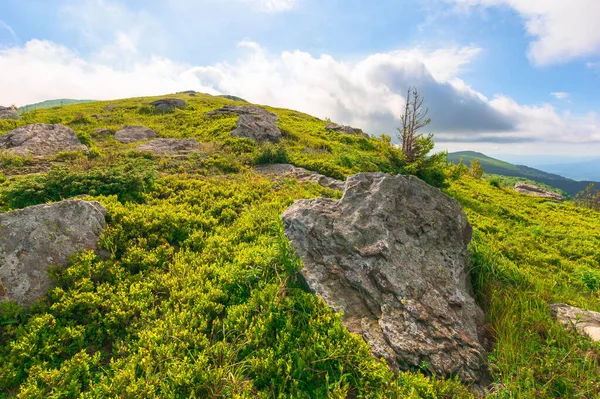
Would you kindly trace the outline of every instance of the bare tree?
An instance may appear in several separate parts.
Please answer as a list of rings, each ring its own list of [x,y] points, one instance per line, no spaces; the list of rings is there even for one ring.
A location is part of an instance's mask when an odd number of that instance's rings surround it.
[[[419,147],[422,142],[423,135],[418,133],[419,130],[426,126],[431,122],[431,118],[427,117],[429,109],[424,106],[424,98],[420,95],[415,87],[409,87],[407,91],[404,113],[401,117],[402,127],[398,129],[398,136],[402,143],[402,151],[407,162],[413,162],[421,151]]]

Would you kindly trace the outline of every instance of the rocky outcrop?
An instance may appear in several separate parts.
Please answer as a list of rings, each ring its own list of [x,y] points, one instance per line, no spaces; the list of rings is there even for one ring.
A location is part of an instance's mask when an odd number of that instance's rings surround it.
[[[4,135],[0,136],[0,148],[8,151],[17,155],[47,156],[56,154],[65,151],[89,151],[88,147],[82,144],[75,133],[71,128],[58,124],[30,124],[10,131]]]
[[[39,205],[6,213],[0,215],[0,301],[14,301],[26,307],[44,295],[47,290],[53,285],[47,273],[48,266],[66,266],[69,255],[79,251],[96,249],[99,237],[106,225],[105,220],[106,210],[97,202],[68,200],[50,204]]]
[[[325,130],[332,131],[340,132],[348,134],[360,135],[364,137],[369,138],[369,135],[365,133],[360,129],[358,128],[354,128],[350,126],[341,125],[333,123],[325,125]]]
[[[245,106],[227,105],[219,109],[207,113],[207,115],[214,115],[235,114],[239,115],[237,126],[231,133],[234,136],[248,138],[260,143],[267,141],[276,142],[281,139],[282,134],[276,123],[278,119],[276,115],[261,108],[256,106]]]
[[[274,164],[270,165],[261,165],[254,168],[259,174],[268,175],[273,175],[293,178],[301,182],[309,181],[320,185],[324,187],[331,188],[337,190],[344,190],[345,182],[322,175],[312,171],[289,164]]]
[[[141,151],[148,151],[158,156],[171,155],[188,155],[191,153],[200,151],[200,146],[198,142],[193,139],[159,138],[138,146],[134,149]]]
[[[571,330],[575,330],[582,335],[589,337],[592,341],[596,342],[600,341],[600,312],[585,310],[565,304],[558,303],[550,305],[552,316],[565,327]]]
[[[178,108],[182,109],[187,107],[187,102],[181,99],[173,98],[167,98],[150,102],[155,107],[158,112],[170,112]]]
[[[153,139],[157,137],[156,133],[152,130],[148,128],[141,126],[126,126],[121,130],[117,131],[114,136],[114,139],[124,144],[141,141],[149,140]]]
[[[455,200],[415,177],[377,173],[364,173],[347,178],[345,193],[340,201],[324,198],[296,201],[282,216],[286,234],[302,259],[305,266],[300,273],[309,288],[321,296],[330,307],[343,314],[343,321],[349,330],[362,336],[369,344],[374,355],[385,358],[391,366],[403,369],[421,366],[438,375],[456,375],[465,383],[486,384],[488,375],[484,357],[484,315],[472,297],[469,277],[467,244],[471,238],[472,230],[462,209]]]
[[[18,115],[18,110],[14,107],[8,107],[0,106],[0,119],[5,119],[20,120],[21,118],[19,114]]]
[[[550,191],[535,185],[521,182],[515,184],[514,190],[517,192],[532,196],[546,198],[558,201],[564,201],[565,197],[559,194]]]

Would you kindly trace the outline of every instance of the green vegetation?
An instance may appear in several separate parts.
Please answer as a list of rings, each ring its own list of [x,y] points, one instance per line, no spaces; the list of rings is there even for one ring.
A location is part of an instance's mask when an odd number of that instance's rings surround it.
[[[0,398],[94,398],[117,397],[156,398],[330,398],[471,398],[470,393],[454,379],[433,379],[415,371],[394,375],[383,362],[373,359],[364,340],[347,332],[339,318],[297,280],[300,264],[282,233],[280,215],[296,198],[339,197],[339,192],[290,179],[270,179],[252,172],[255,164],[287,162],[339,179],[360,171],[412,172],[441,187],[461,202],[474,228],[472,276],[478,301],[485,310],[490,332],[497,341],[489,359],[494,381],[492,398],[593,398],[600,394],[599,348],[551,320],[548,304],[556,300],[600,311],[600,213],[568,203],[558,204],[513,193],[497,179],[498,184],[470,177],[466,166],[445,166],[443,153],[408,165],[388,136],[370,139],[325,130],[326,121],[290,110],[268,109],[278,115],[285,139],[277,146],[229,136],[236,123],[236,116],[207,117],[204,113],[231,102],[227,99],[200,94],[185,98],[190,106],[164,115],[146,111],[151,98],[89,103],[54,109],[40,109],[23,114],[23,121],[0,121],[0,134],[25,123],[68,123],[95,151],[87,155],[65,153],[49,161],[3,155],[0,159],[0,205],[3,211],[80,195],[102,202],[108,211],[108,227],[101,238],[102,256],[86,251],[73,257],[68,267],[51,271],[57,285],[44,299],[27,310],[12,304],[0,304]],[[201,143],[201,153],[187,158],[158,158],[93,133],[95,128],[118,130],[124,125],[145,125],[163,137],[194,138]]]
[[[520,177],[519,182],[524,179],[535,182],[542,183],[555,189],[562,190],[572,197],[586,188],[592,182],[586,181],[577,181],[529,167],[520,165],[516,165],[496,159],[474,151],[463,151],[448,154],[448,160],[454,163],[458,163],[461,158],[466,163],[478,158],[485,173],[505,176],[510,177]]]
[[[79,104],[84,103],[92,102],[95,100],[86,100],[64,99],[57,99],[53,100],[47,100],[42,102],[31,104],[26,105],[18,108],[19,113],[28,112],[37,109],[41,109],[59,107],[67,105]]]

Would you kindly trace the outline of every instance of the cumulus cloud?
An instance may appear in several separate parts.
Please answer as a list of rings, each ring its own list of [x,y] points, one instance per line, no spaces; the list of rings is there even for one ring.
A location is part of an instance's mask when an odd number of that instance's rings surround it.
[[[535,38],[529,47],[529,57],[535,65],[546,65],[568,61],[576,58],[600,54],[600,29],[597,29],[598,17],[600,13],[600,1],[594,0],[445,0],[456,4],[460,7],[469,8],[475,6],[481,6],[485,7],[500,6],[510,7],[521,15],[525,21],[525,26],[528,33]]]
[[[25,104],[53,98],[69,98],[108,99],[161,94],[186,90],[195,90],[212,94],[231,94],[243,97],[253,102],[299,110],[316,116],[360,127],[373,134],[393,134],[398,123],[407,86],[416,85],[427,101],[433,121],[429,127],[436,135],[437,143],[511,143],[530,144],[537,150],[546,143],[558,143],[576,145],[595,143],[600,149],[600,119],[594,114],[579,116],[559,112],[549,104],[524,106],[507,97],[488,98],[471,87],[459,77],[462,70],[480,51],[474,47],[453,48],[431,51],[416,49],[374,54],[354,62],[345,62],[328,55],[315,56],[301,51],[289,51],[273,55],[256,43],[242,41],[238,61],[202,66],[185,64],[161,57],[140,58],[125,65],[86,59],[68,48],[48,41],[32,40],[23,46],[0,50],[0,88],[0,104]],[[587,151],[593,146],[585,145]]]

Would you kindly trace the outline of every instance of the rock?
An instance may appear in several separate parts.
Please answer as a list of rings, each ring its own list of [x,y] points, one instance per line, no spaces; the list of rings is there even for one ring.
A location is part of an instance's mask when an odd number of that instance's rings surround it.
[[[220,95],[217,97],[220,97],[228,99],[234,101],[242,102],[246,103],[250,103],[248,101],[240,97],[235,96],[231,95]]]
[[[20,120],[21,118],[19,114],[18,115],[18,110],[14,107],[6,107],[0,106],[0,119],[5,119]]]
[[[333,123],[332,123],[325,126],[325,130],[340,132],[348,134],[360,135],[369,138],[369,135],[365,133],[360,129],[351,127],[352,126],[346,126]]]
[[[104,111],[112,111],[117,109],[120,108],[119,106],[109,105],[103,108]]]
[[[159,138],[138,146],[134,149],[141,151],[148,151],[153,153],[158,156],[165,155],[175,155],[179,154],[186,155],[193,152],[199,152],[200,146],[198,142],[193,139]]]
[[[105,220],[106,211],[100,203],[74,200],[68,200],[50,204],[39,205],[6,213],[0,215],[0,288],[0,301],[14,301],[26,307],[43,296],[48,289],[52,287],[52,282],[47,273],[48,266],[66,266],[69,255],[79,251],[96,249],[99,237],[106,225]]]
[[[350,331],[361,335],[369,344],[374,355],[385,358],[393,368],[407,369],[427,365],[429,371],[441,376],[456,375],[464,382],[484,386],[488,381],[488,373],[484,359],[485,347],[484,315],[472,297],[469,276],[467,243],[471,240],[472,230],[459,204],[453,199],[415,177],[380,173],[365,173],[348,177],[344,196],[339,201],[322,198],[296,201],[282,216],[286,234],[302,259],[304,266],[300,273],[309,288],[321,296],[336,312],[343,312],[343,321]]]
[[[30,124],[10,131],[4,135],[0,136],[0,149],[4,149],[18,155],[24,155],[41,156],[54,155],[60,152],[67,151],[87,151],[90,149],[81,143],[76,134],[71,128],[58,124]]]
[[[517,192],[532,196],[546,198],[558,201],[564,201],[565,197],[559,194],[550,191],[532,184],[525,183],[519,182],[515,184],[514,190]]]
[[[114,136],[114,139],[124,144],[140,141],[148,140],[153,139],[157,137],[156,133],[152,130],[148,128],[141,126],[126,126],[121,130],[117,131]]]
[[[345,185],[344,181],[334,179],[317,173],[312,171],[289,164],[274,164],[270,165],[261,165],[254,168],[259,174],[268,175],[274,175],[294,178],[301,182],[309,181],[325,187],[343,191]]]
[[[114,131],[110,129],[98,128],[94,130],[93,137],[104,138],[109,137],[113,135]]]
[[[231,134],[238,137],[248,138],[260,143],[266,141],[278,142],[282,136],[280,129],[276,125],[278,119],[276,115],[261,108],[256,106],[245,106],[227,105],[219,109],[207,113],[207,115],[212,115],[235,114],[239,115],[239,119],[236,127]]]
[[[592,341],[596,342],[600,341],[600,312],[585,310],[565,304],[558,303],[550,305],[552,316],[564,326],[569,329],[574,330],[583,335],[589,337]]]
[[[187,107],[187,102],[181,99],[173,98],[167,98],[150,102],[155,107],[157,111],[162,112],[170,112],[178,108],[182,109]]]

